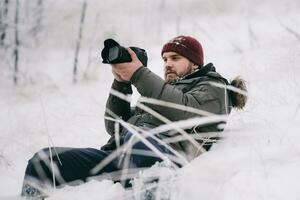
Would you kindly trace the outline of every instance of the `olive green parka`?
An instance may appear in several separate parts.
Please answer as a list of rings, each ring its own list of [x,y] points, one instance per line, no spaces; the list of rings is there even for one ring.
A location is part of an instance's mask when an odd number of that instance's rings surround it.
[[[212,63],[209,63],[191,74],[180,78],[171,84],[167,83],[161,78],[145,67],[139,68],[133,75],[129,83],[125,83],[114,80],[112,85],[112,89],[126,95],[132,94],[131,84],[134,85],[142,97],[158,100],[158,103],[146,103],[140,102],[146,107],[151,109],[151,113],[137,106],[135,109],[131,109],[129,102],[111,93],[107,101],[105,116],[110,117],[118,117],[127,122],[136,126],[141,127],[155,128],[165,124],[168,121],[174,122],[198,117],[211,116],[228,115],[232,109],[232,104],[227,92],[223,87],[216,86],[214,83],[225,86],[229,84],[227,80],[217,73]],[[218,121],[208,122],[204,124],[185,127],[184,131],[189,134],[196,134],[216,132],[222,131],[224,126],[219,126],[225,122],[222,118]],[[187,157],[191,159],[198,155],[202,150],[193,146],[187,139],[182,139],[171,144],[173,148]],[[115,122],[105,118],[106,131],[111,135],[110,141],[100,149],[107,150],[113,150],[116,148],[115,133]],[[172,129],[155,135],[161,139],[174,137],[179,135],[178,131]],[[205,142],[202,138],[196,141],[207,151],[213,142]],[[120,128],[121,138],[125,135],[128,130],[121,126]],[[166,101],[176,106],[167,106],[163,105]],[[183,106],[189,107],[191,111],[179,108]],[[154,116],[153,112],[159,114],[160,117]],[[193,112],[197,110],[200,112]]]

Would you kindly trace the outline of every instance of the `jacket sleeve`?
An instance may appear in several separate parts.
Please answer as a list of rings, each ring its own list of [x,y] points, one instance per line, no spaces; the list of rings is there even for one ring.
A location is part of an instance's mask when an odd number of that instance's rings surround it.
[[[220,91],[215,87],[210,86],[208,83],[200,83],[196,82],[195,85],[190,87],[190,90],[184,92],[173,85],[167,83],[161,78],[146,68],[144,67],[134,73],[133,77],[131,79],[132,84],[136,87],[138,91],[142,96],[160,100],[173,103],[187,106],[217,114],[221,112],[222,105],[220,101]],[[166,117],[172,121],[182,120],[198,116],[197,114],[186,111],[168,107],[151,104],[146,104],[151,108]]]
[[[106,116],[114,118],[114,116],[111,116],[107,110],[110,110],[111,111],[116,115],[126,121],[131,117],[131,113],[130,102],[124,100],[114,95],[111,94],[110,93],[106,103],[106,107],[107,109],[105,112],[105,116]],[[132,94],[132,90],[131,85],[130,83],[125,83],[114,80],[111,89],[122,93],[126,95],[128,94]],[[110,135],[114,135],[114,127],[115,122],[110,120],[105,119],[105,126],[106,130]],[[121,125],[120,128],[122,128]]]

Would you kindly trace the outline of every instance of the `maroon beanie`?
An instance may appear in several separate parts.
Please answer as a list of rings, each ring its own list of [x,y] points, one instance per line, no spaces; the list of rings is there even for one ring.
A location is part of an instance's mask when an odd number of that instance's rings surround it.
[[[161,53],[162,56],[164,52],[175,52],[185,57],[195,64],[196,64],[200,67],[203,66],[204,61],[203,60],[203,50],[201,44],[194,38],[190,36],[177,36],[164,45],[162,50]]]

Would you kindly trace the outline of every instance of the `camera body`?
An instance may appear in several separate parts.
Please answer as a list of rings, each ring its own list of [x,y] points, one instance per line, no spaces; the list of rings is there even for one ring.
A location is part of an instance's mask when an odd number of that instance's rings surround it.
[[[102,59],[103,59],[102,63],[109,64],[113,64],[130,62],[132,61],[131,57],[126,48],[118,44],[115,40],[111,39],[108,39],[104,41],[104,47],[101,53]],[[137,47],[130,47],[136,54],[137,56],[144,66],[147,66],[147,63],[148,59],[147,54],[145,50]]]

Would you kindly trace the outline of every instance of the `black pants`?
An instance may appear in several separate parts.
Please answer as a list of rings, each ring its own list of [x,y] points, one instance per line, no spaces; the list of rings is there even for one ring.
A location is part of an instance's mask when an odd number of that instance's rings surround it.
[[[57,187],[69,184],[77,185],[81,182],[86,182],[89,178],[101,175],[109,174],[112,172],[116,172],[125,169],[150,167],[158,161],[159,162],[163,160],[146,145],[140,141],[133,144],[130,151],[126,153],[122,153],[108,163],[106,163],[104,167],[98,171],[92,173],[92,170],[108,156],[113,152],[111,152],[90,148],[69,148],[61,147],[51,148],[51,153],[48,148],[43,149],[35,154],[29,161],[25,173],[24,184],[22,190],[22,195],[28,195],[28,185],[35,187],[43,188],[47,185],[49,186],[54,185],[53,179]],[[146,138],[158,151],[168,156],[174,157],[174,155],[166,148],[152,138]],[[124,143],[131,141],[133,136],[131,133],[127,133],[124,139]],[[128,157],[126,165],[126,157]]]

